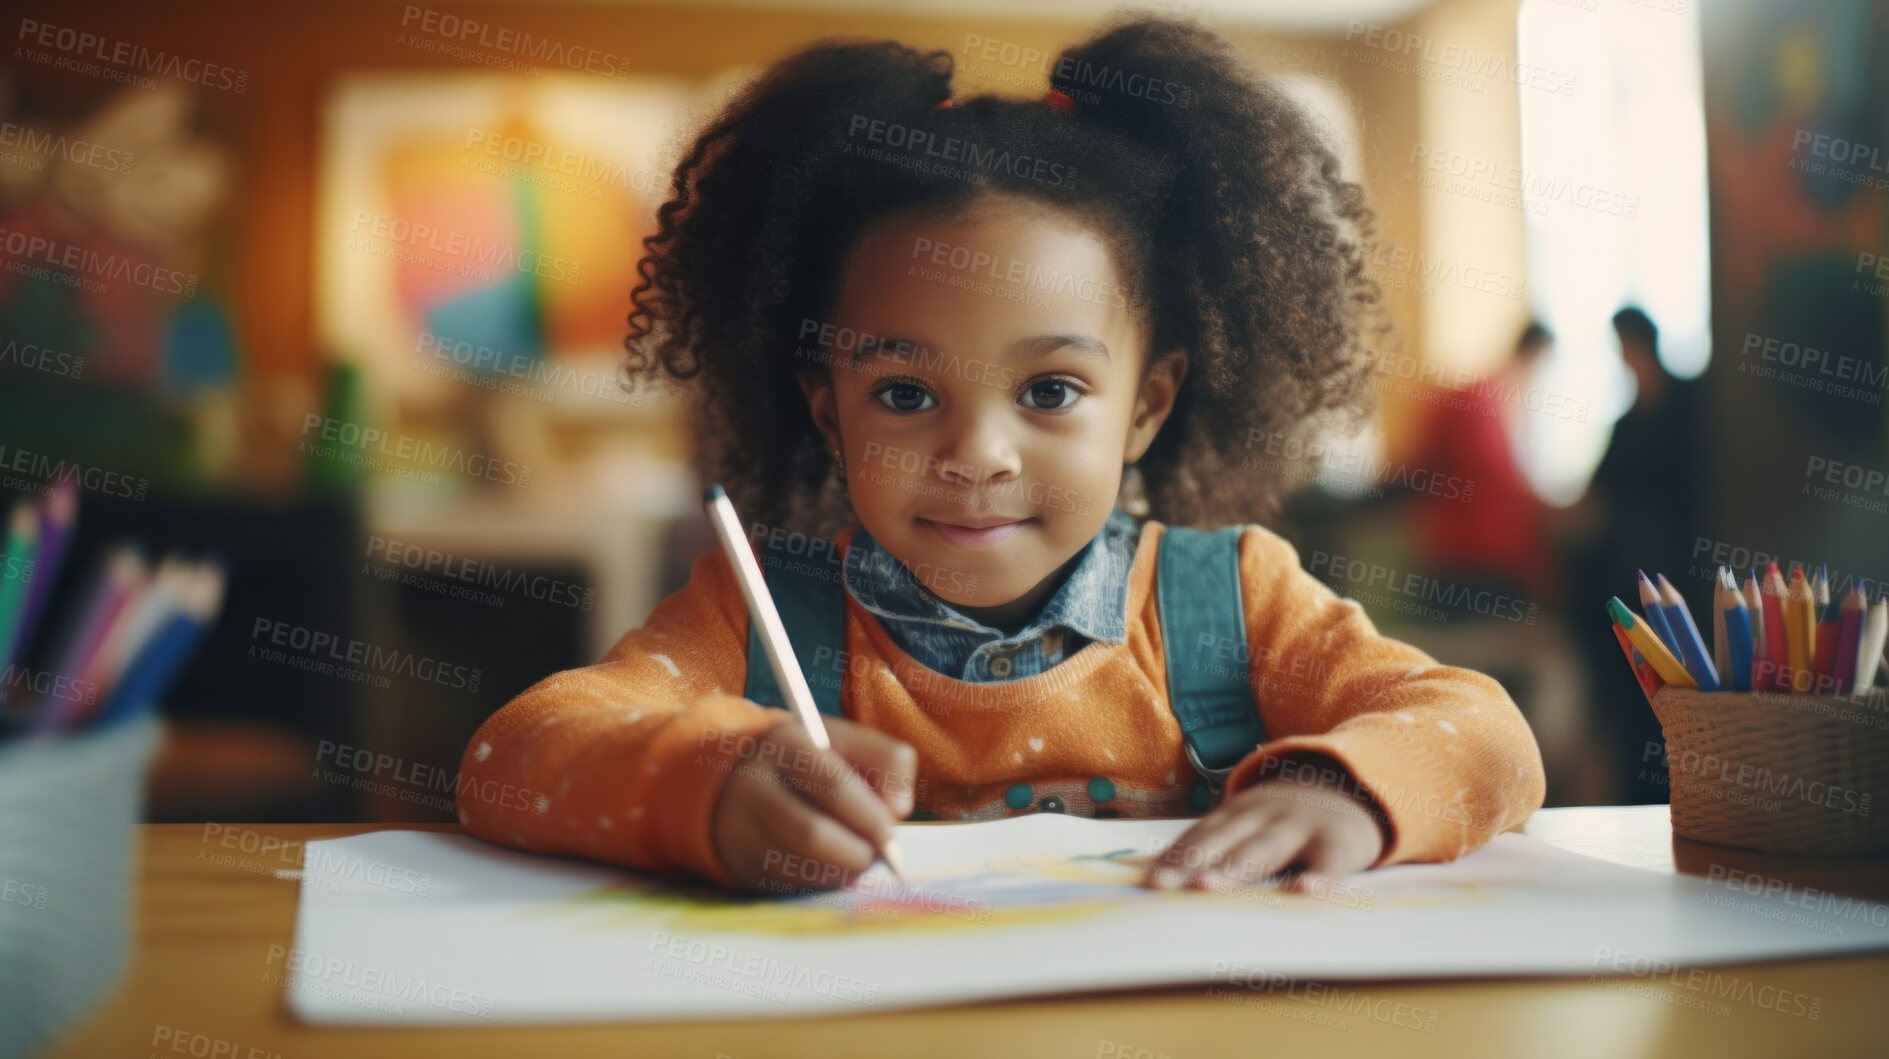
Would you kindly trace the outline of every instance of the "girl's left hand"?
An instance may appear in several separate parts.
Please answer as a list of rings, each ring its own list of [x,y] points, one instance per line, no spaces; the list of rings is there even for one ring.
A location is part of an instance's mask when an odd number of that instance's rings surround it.
[[[1374,864],[1383,849],[1384,834],[1363,796],[1331,779],[1329,770],[1300,769],[1293,774],[1274,777],[1237,792],[1177,838],[1150,866],[1143,883],[1154,888],[1218,888],[1265,879],[1297,863],[1302,872],[1284,885],[1301,892]]]

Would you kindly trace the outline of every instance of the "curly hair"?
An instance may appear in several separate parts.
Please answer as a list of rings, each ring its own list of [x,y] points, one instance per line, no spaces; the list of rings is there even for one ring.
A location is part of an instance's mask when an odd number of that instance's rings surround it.
[[[1374,409],[1368,332],[1386,330],[1378,287],[1364,270],[1376,223],[1359,186],[1340,178],[1338,160],[1305,114],[1275,84],[1244,69],[1226,40],[1189,22],[1132,15],[1057,57],[1049,82],[1075,102],[980,96],[950,104],[953,56],[881,40],[824,38],[781,60],[751,83],[696,137],[679,163],[640,262],[621,377],[626,388],[675,379],[699,388],[697,444],[703,464],[753,520],[826,535],[852,515],[794,373],[810,369],[797,347],[803,322],[826,320],[849,249],[868,225],[895,215],[949,216],[991,191],[1020,195],[1057,206],[1093,226],[1111,249],[1155,350],[1185,349],[1191,364],[1167,421],[1124,483],[1123,506],[1167,523],[1207,527],[1274,517],[1289,481],[1255,453],[1268,439],[1300,439],[1322,422],[1358,427]],[[1059,179],[996,164],[970,173],[889,162],[856,135],[874,121],[916,143],[960,142],[992,156],[1055,160]]]

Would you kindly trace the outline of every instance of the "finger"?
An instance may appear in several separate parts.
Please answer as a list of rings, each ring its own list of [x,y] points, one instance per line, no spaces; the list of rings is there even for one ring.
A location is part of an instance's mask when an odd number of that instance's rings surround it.
[[[1211,872],[1211,878],[1203,878],[1202,885],[1223,885],[1255,882],[1277,874],[1293,863],[1302,852],[1313,829],[1311,825],[1284,818],[1271,827],[1249,837],[1233,850],[1222,865]]]
[[[759,873],[765,888],[777,892],[827,890],[850,885],[876,861],[876,849],[846,825],[817,809],[792,792],[778,787],[758,792],[754,819],[759,838],[749,854],[759,861]]]
[[[842,823],[876,848],[892,838],[895,819],[890,808],[839,752],[817,748],[804,726],[796,722],[779,726],[770,732],[769,743],[757,751],[757,758],[765,756],[779,782],[816,809]]]
[[[870,789],[877,793],[897,818],[902,819],[911,813],[914,807],[918,764],[918,754],[910,744],[875,729],[834,717],[826,722],[832,749],[848,761]]]
[[[1305,870],[1289,882],[1287,888],[1297,892],[1312,892],[1317,889],[1326,890],[1348,875],[1366,868],[1376,859],[1378,848],[1373,845],[1368,834],[1326,828],[1314,834],[1304,850]]]
[[[1236,812],[1215,812],[1196,824],[1175,841],[1151,869],[1150,884],[1158,887],[1190,885],[1222,860],[1237,844],[1272,820],[1272,815],[1264,806],[1251,806]]]

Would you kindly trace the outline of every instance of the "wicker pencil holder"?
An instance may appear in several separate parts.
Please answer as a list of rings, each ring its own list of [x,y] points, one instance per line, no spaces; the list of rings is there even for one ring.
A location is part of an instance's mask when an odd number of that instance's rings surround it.
[[[1889,697],[1881,691],[1857,697],[1756,692],[1710,692],[1663,686],[1649,699],[1664,731],[1673,831],[1683,838],[1774,853],[1828,856],[1879,854],[1889,851],[1889,785]]]

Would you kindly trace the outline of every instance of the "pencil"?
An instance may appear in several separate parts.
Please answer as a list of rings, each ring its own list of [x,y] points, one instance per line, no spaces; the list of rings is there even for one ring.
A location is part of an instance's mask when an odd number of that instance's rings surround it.
[[[1816,623],[1813,691],[1820,693],[1828,692],[1835,687],[1835,654],[1838,631],[1838,610],[1832,603],[1832,595],[1827,574],[1827,566],[1820,565],[1818,576],[1813,584]]]
[[[1871,608],[1864,622],[1859,642],[1854,691],[1869,691],[1874,684],[1885,640],[1889,638],[1889,600],[1878,600]]]
[[[1662,685],[1657,674],[1639,653],[1633,648],[1632,643],[1627,634],[1617,622],[1609,623],[1626,657],[1643,692],[1650,701]]]
[[[109,630],[128,602],[142,594],[151,575],[146,562],[134,547],[120,544],[109,552],[86,599],[85,607],[67,629],[52,672],[73,681],[78,693],[95,698],[103,689],[84,683],[84,675],[91,668]],[[73,700],[53,697],[43,703],[35,724],[36,732],[67,727],[78,708]]]
[[[1609,613],[1625,632],[1634,646],[1654,669],[1666,684],[1682,688],[1697,688],[1698,684],[1685,668],[1634,613],[1616,597],[1610,597],[1607,606]]]
[[[102,726],[120,718],[151,707],[180,672],[220,608],[226,580],[220,566],[206,562],[186,572],[178,587],[175,610],[142,646],[107,699],[98,705],[94,724]]]
[[[1643,570],[1637,570],[1637,581],[1641,605],[1641,612],[1647,624],[1664,645],[1677,657],[1682,657],[1683,649],[1668,616],[1662,609],[1662,597]]]
[[[1750,678],[1750,689],[1762,690],[1764,686],[1760,673],[1766,654],[1763,599],[1759,589],[1755,571],[1748,568],[1748,576],[1743,588],[1744,604],[1752,632],[1752,650],[1753,668]]]
[[[1663,574],[1656,574],[1660,600],[1675,639],[1679,642],[1681,649],[1679,654],[1700,689],[1706,691],[1720,691],[1718,676],[1708,655],[1701,636],[1684,599]]]
[[[1776,563],[1772,562],[1768,566],[1763,584],[1763,624],[1766,636],[1766,656],[1771,664],[1769,686],[1771,690],[1789,691],[1788,669],[1790,662],[1784,606],[1786,586]]]
[[[733,566],[751,617],[761,625],[763,646],[779,686],[783,689],[792,709],[807,730],[817,748],[831,749],[831,742],[812,695],[750,546],[744,539],[736,511],[719,482],[705,490],[704,499],[712,523]],[[901,882],[905,881],[902,850],[894,837],[889,837],[879,849],[880,856]]]
[[[1714,637],[1714,652],[1713,659],[1716,670],[1727,685],[1732,683],[1733,670],[1729,650],[1726,616],[1726,609],[1729,605],[1726,583],[1727,569],[1721,565],[1714,580],[1712,614]]]
[[[76,478],[66,477],[56,485],[41,509],[38,553],[31,582],[17,623],[11,655],[12,661],[24,660],[27,648],[33,644],[39,619],[49,598],[52,585],[63,559],[76,515],[77,489]]]
[[[1783,690],[1800,691],[1808,690],[1813,669],[1815,641],[1815,624],[1814,601],[1811,587],[1800,564],[1793,563],[1785,601],[1785,628],[1788,660],[1790,669]]]
[[[1735,576],[1728,567],[1721,570],[1721,592],[1726,601],[1719,615],[1728,636],[1729,669],[1723,674],[1730,689],[1734,691],[1751,691],[1754,685],[1752,648],[1755,642],[1750,630],[1750,617],[1744,600],[1736,586]]]
[[[81,679],[94,686],[101,696],[108,695],[137,651],[174,608],[177,591],[187,568],[182,558],[167,555],[160,563],[148,586],[136,597],[127,599],[110,625]]]
[[[1855,683],[1858,652],[1860,648],[1862,627],[1867,608],[1867,600],[1860,586],[1853,584],[1843,599],[1840,612],[1834,676],[1836,694],[1846,694]]]
[[[5,670],[11,661],[13,644],[20,627],[20,621],[30,585],[40,574],[35,562],[40,536],[40,522],[35,504],[23,497],[13,506],[4,547],[0,552],[0,670]]]

